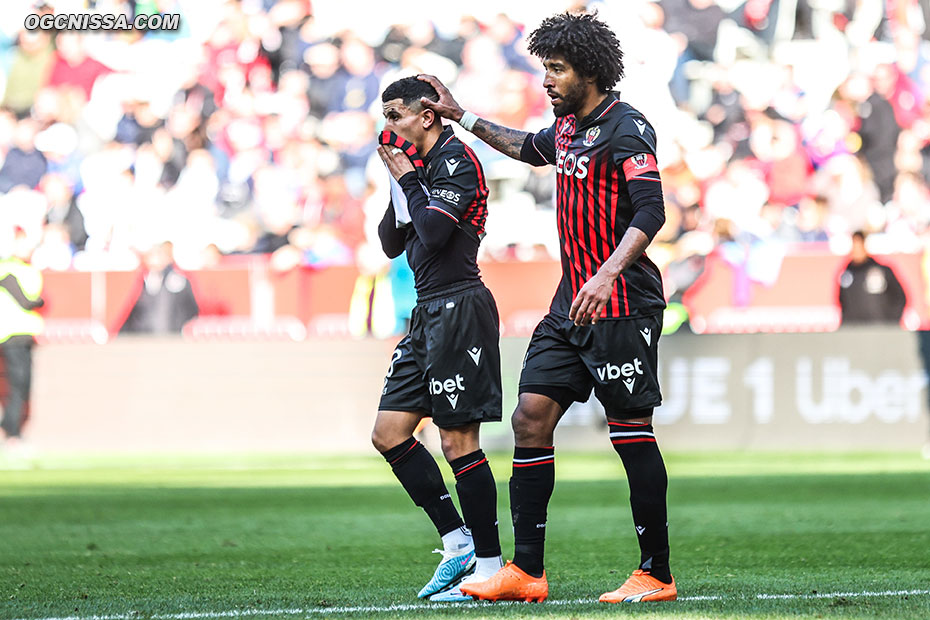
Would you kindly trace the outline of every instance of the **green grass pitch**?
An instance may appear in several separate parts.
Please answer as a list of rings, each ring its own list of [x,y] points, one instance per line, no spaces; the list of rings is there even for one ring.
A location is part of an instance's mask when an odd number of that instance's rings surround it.
[[[910,454],[668,454],[672,563],[682,601],[618,606],[595,603],[598,594],[618,586],[633,568],[638,557],[622,471],[617,457],[606,449],[598,455],[557,454],[557,485],[550,508],[547,555],[551,600],[542,604],[474,604],[445,607],[418,601],[414,594],[430,576],[438,557],[429,553],[439,542],[425,515],[412,504],[379,458],[267,457],[141,457],[88,460],[44,458],[34,470],[0,471],[0,619],[74,618],[193,620],[212,618],[592,618],[626,616],[657,618],[930,618],[930,463]],[[499,487],[499,511],[505,556],[513,551],[507,492],[509,457],[502,454],[491,457]]]

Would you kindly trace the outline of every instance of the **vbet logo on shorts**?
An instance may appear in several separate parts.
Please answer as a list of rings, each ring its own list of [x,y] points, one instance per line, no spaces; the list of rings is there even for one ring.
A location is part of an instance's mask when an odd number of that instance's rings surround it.
[[[445,395],[454,411],[456,407],[459,396],[458,391],[465,392],[464,379],[460,374],[456,374],[454,378],[450,378],[443,381],[438,380],[434,378],[430,378],[429,383],[429,390],[431,395]]]
[[[632,394],[635,382],[635,375],[643,375],[642,364],[638,357],[629,362],[618,366],[609,362],[603,366],[596,369],[601,382],[606,382],[622,378],[623,383],[630,393]]]

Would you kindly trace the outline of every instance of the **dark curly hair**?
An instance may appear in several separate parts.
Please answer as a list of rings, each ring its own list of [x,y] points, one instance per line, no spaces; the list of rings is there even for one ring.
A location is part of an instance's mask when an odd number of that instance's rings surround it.
[[[542,59],[550,58],[555,55],[561,55],[582,76],[596,78],[597,88],[603,92],[609,91],[624,75],[623,54],[618,40],[612,30],[593,13],[574,14],[570,13],[563,13],[545,19],[528,37],[528,50],[534,55]]]

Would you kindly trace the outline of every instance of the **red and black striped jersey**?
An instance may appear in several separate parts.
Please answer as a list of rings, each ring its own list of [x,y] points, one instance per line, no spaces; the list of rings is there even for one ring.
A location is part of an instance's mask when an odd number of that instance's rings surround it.
[[[458,223],[466,223],[479,238],[483,238],[488,211],[487,206],[488,189],[483,169],[474,151],[455,136],[451,126],[446,126],[434,146],[423,159],[426,167],[426,184],[430,191],[430,197],[428,209],[437,210],[450,217]]]
[[[414,273],[415,286],[419,295],[459,282],[480,280],[477,258],[478,247],[485,232],[488,190],[483,168],[473,151],[456,137],[450,125],[443,129],[436,143],[422,159],[424,166],[417,168],[417,175],[428,193],[428,200],[415,195],[419,190],[416,182],[408,197],[413,223],[403,228],[395,228],[393,206],[389,207],[379,228],[382,245],[391,256],[406,250],[408,262]],[[400,180],[406,194],[405,180],[407,176],[413,179],[413,172]]]
[[[556,167],[556,203],[563,275],[550,307],[550,312],[567,318],[573,300],[582,286],[592,277],[617,247],[641,205],[630,197],[630,182],[661,183],[656,162],[656,137],[654,129],[636,109],[618,99],[617,92],[609,94],[585,119],[578,120],[572,115],[557,118],[553,125],[539,133],[528,136],[521,155],[522,160],[536,166],[550,164]],[[660,270],[644,253],[619,276],[602,318],[613,319],[654,313],[665,306]]]

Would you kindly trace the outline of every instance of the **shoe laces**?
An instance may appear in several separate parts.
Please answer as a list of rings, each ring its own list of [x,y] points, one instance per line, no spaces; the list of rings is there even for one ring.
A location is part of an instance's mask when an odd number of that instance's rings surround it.
[[[442,555],[442,561],[444,561],[463,555],[468,552],[469,548],[467,545],[455,550],[435,549],[431,553]]]

